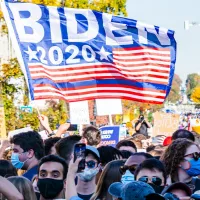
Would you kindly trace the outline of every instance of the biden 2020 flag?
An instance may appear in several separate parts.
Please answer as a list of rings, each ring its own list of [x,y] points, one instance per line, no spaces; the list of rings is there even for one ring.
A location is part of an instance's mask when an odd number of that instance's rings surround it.
[[[85,9],[80,9],[62,8],[39,5],[29,3],[11,2],[4,1],[2,4],[3,11],[17,56],[29,86],[30,94],[32,100],[53,98],[62,99],[69,101],[78,101],[92,99],[119,98],[151,103],[163,103],[170,90],[174,73],[176,57],[176,42],[174,38],[174,32],[170,30],[156,26],[144,24],[138,21]]]

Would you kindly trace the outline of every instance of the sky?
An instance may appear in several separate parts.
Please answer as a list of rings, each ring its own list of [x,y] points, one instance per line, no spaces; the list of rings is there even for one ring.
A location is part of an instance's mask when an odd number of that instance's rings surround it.
[[[175,38],[177,42],[177,59],[176,64],[175,71],[181,78],[184,82],[186,79],[188,74],[193,73],[200,73],[200,25],[191,27],[188,31],[184,29],[184,21],[186,20],[198,22],[200,23],[200,0],[127,0],[127,6],[128,18],[129,18],[155,25],[170,29],[175,31]]]

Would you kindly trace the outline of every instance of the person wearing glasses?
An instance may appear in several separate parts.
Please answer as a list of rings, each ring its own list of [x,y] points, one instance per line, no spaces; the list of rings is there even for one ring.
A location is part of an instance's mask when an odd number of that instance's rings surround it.
[[[154,158],[150,154],[142,152],[138,152],[140,153],[134,153],[131,157],[130,156],[127,160],[124,165],[125,166],[121,166],[119,170],[122,175],[121,182],[124,184],[126,184],[130,182],[135,180],[134,174],[137,167],[137,166],[145,160],[150,158]]]
[[[82,199],[85,200],[89,200],[92,196],[94,193],[96,189],[96,185],[95,182],[96,176],[99,171],[100,167],[100,155],[98,151],[95,147],[91,146],[87,145],[89,146],[86,146],[86,156],[85,161],[86,165],[84,171],[80,173],[77,173],[78,181],[76,188],[78,196]]]
[[[198,145],[192,141],[184,138],[180,138],[182,139],[177,139],[172,142],[172,144],[170,144],[161,158],[161,161],[164,163],[168,177],[168,178],[167,182],[169,186],[171,183],[180,182],[187,184],[193,192],[193,193],[199,190],[200,190],[200,179],[196,177],[200,175],[200,150]]]
[[[135,180],[147,183],[153,187],[155,191],[155,192],[160,194],[163,190],[166,184],[166,181],[167,177],[165,168],[162,162],[154,158],[152,158],[144,161],[139,165],[135,171],[134,176],[135,174]]]

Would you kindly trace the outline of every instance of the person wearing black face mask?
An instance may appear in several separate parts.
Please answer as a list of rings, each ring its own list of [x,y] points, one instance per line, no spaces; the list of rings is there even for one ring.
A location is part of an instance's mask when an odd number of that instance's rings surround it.
[[[58,200],[65,199],[64,196],[65,181],[68,169],[67,165],[64,159],[54,155],[50,155],[43,158],[42,158],[39,164],[38,170],[38,174],[37,183],[38,191],[40,194],[40,200]]]
[[[167,177],[164,165],[158,160],[154,158],[152,158],[144,161],[139,165],[135,171],[135,180],[138,181],[145,182],[152,186],[156,193],[161,193],[165,186]]]

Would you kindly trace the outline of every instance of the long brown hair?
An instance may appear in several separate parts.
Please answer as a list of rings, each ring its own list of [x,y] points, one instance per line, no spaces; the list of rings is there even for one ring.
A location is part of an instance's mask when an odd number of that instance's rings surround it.
[[[121,177],[122,175],[120,173],[119,168],[124,165],[125,161],[123,160],[117,160],[109,162],[106,166],[105,166],[103,171],[97,184],[96,192],[94,194],[91,198],[90,200],[98,200],[96,199],[105,200],[112,200],[112,196],[108,193],[108,189],[111,184],[115,182],[119,182],[121,181]]]
[[[171,177],[172,182],[174,182],[178,181],[178,169],[181,162],[182,161],[183,161],[187,148],[192,145],[195,145],[195,143],[189,140],[184,138],[182,138],[174,140],[172,144],[168,146],[168,147],[160,159],[164,164],[166,168],[167,175],[170,175]]]
[[[24,177],[20,177],[12,176],[13,177],[9,177],[8,179],[18,190],[23,196],[24,198],[24,200],[37,200],[35,193],[33,189],[32,183],[28,179]]]

